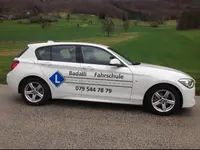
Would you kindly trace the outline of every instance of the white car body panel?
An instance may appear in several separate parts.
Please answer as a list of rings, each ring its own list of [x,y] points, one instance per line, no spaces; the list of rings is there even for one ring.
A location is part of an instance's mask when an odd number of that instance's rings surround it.
[[[37,67],[40,67],[42,71],[44,76],[42,77],[45,78],[47,80],[49,80],[49,77],[54,74],[54,73],[58,71],[62,74],[65,79],[65,83],[59,86],[58,88],[54,86],[50,81],[49,84],[53,87],[53,91],[54,91],[52,94],[54,98],[54,94],[55,96],[55,98],[60,98],[69,96],[74,95],[74,94],[78,96],[78,95],[81,96],[81,92],[75,90],[75,84],[70,83],[68,82],[69,72],[71,70],[75,71],[79,71],[81,70],[81,66],[80,63],[73,63],[57,62],[45,61],[45,64],[47,62],[51,64],[50,66],[43,64],[44,62],[40,61],[38,61],[39,66]],[[73,82],[73,81],[77,83],[81,84],[81,79],[72,79],[69,81]],[[53,93],[57,93],[55,94]]]
[[[86,96],[88,95],[93,97],[97,97],[105,99],[115,99],[118,101],[120,101],[126,99],[130,99],[132,91],[133,82],[133,75],[131,71],[128,67],[121,67],[102,65],[94,65],[90,66],[89,64],[81,64],[82,69],[87,72],[87,76],[86,77],[82,77],[82,85],[86,86],[93,85],[100,91],[96,92],[93,92],[89,93],[85,91],[82,92],[82,96],[88,97]],[[101,77],[104,75],[108,75],[109,76],[114,75],[123,77],[123,79],[113,79]],[[100,90],[103,89],[108,91],[105,92],[101,92]],[[112,91],[110,94],[109,90],[112,89]]]
[[[178,88],[182,95],[183,101],[183,108],[195,106],[195,86],[191,90],[178,82],[179,79],[184,78],[188,78],[192,79],[190,76],[180,71],[170,68],[153,65],[146,64],[134,65],[129,65],[125,62],[106,46],[102,45],[87,43],[80,43],[70,42],[56,43],[50,42],[48,43],[30,44],[28,50],[20,57],[15,59],[20,61],[19,65],[13,70],[8,73],[7,78],[7,82],[8,84],[14,92],[18,93],[19,83],[25,78],[30,76],[34,76],[42,78],[49,85],[53,99],[66,99],[90,101],[102,102],[117,103],[127,104],[142,105],[145,93],[153,86],[160,83],[167,83],[173,85]],[[127,66],[123,67],[120,67],[104,65],[100,65],[79,63],[57,62],[51,61],[43,61],[37,60],[35,53],[35,49],[45,46],[52,46],[55,45],[86,45],[98,47],[105,50],[112,54]],[[48,79],[57,71],[59,71],[65,79],[64,83],[57,87]],[[76,90],[77,86],[80,87],[94,87],[100,91],[94,92],[88,92],[80,90]],[[121,79],[113,79],[102,77],[101,78],[101,74],[107,74],[122,75]],[[69,71],[76,72],[87,72],[82,76],[70,75]],[[111,88],[112,92],[108,93]],[[101,93],[102,88],[104,92]]]

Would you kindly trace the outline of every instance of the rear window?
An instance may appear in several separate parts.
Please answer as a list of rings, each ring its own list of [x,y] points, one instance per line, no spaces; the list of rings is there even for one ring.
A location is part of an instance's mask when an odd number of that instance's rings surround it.
[[[28,50],[28,47],[26,48],[19,53],[16,57],[17,58],[18,58],[23,55],[26,50]]]
[[[36,56],[38,60],[51,60],[51,48],[49,47],[40,47],[42,48],[38,48],[35,53],[36,53]]]
[[[38,60],[54,61],[65,62],[70,62],[74,63],[78,62],[76,60],[76,46],[72,45],[59,45],[55,46],[51,46],[38,48],[35,52],[36,56]]]

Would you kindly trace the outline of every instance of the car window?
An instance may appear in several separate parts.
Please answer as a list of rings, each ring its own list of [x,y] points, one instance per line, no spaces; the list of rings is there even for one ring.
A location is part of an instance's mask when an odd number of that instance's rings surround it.
[[[51,60],[51,48],[49,47],[42,47],[36,50],[36,55],[39,61],[40,60]]]
[[[108,52],[102,49],[95,47],[86,46],[82,46],[81,49],[83,57],[83,61],[84,63],[95,64],[108,65],[110,64],[111,56],[113,55]]]
[[[76,50],[75,46],[53,46],[52,49],[52,61],[56,61],[67,62],[76,62]]]

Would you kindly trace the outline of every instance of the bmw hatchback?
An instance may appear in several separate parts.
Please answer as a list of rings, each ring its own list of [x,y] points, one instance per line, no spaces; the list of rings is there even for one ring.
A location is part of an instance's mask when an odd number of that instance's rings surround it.
[[[147,64],[135,62],[129,60],[116,52],[108,46],[88,43],[68,42],[56,42],[50,41],[45,43],[30,44],[25,50],[21,52],[19,56],[14,59],[11,67],[11,71],[7,74],[7,82],[10,88],[15,92],[21,94],[26,103],[33,105],[41,105],[46,103],[51,99],[65,99],[89,101],[127,104],[142,105],[150,111],[160,115],[168,115],[184,108],[195,106],[195,82],[193,78],[183,72],[170,68]]]

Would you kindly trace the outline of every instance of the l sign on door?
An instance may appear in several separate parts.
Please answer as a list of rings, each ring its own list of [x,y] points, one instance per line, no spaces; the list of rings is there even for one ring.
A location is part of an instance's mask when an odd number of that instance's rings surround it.
[[[56,72],[49,78],[52,83],[57,87],[59,87],[65,80],[65,79],[59,71]]]
[[[55,75],[55,82],[56,84],[60,84],[60,81],[58,81],[58,75]]]

